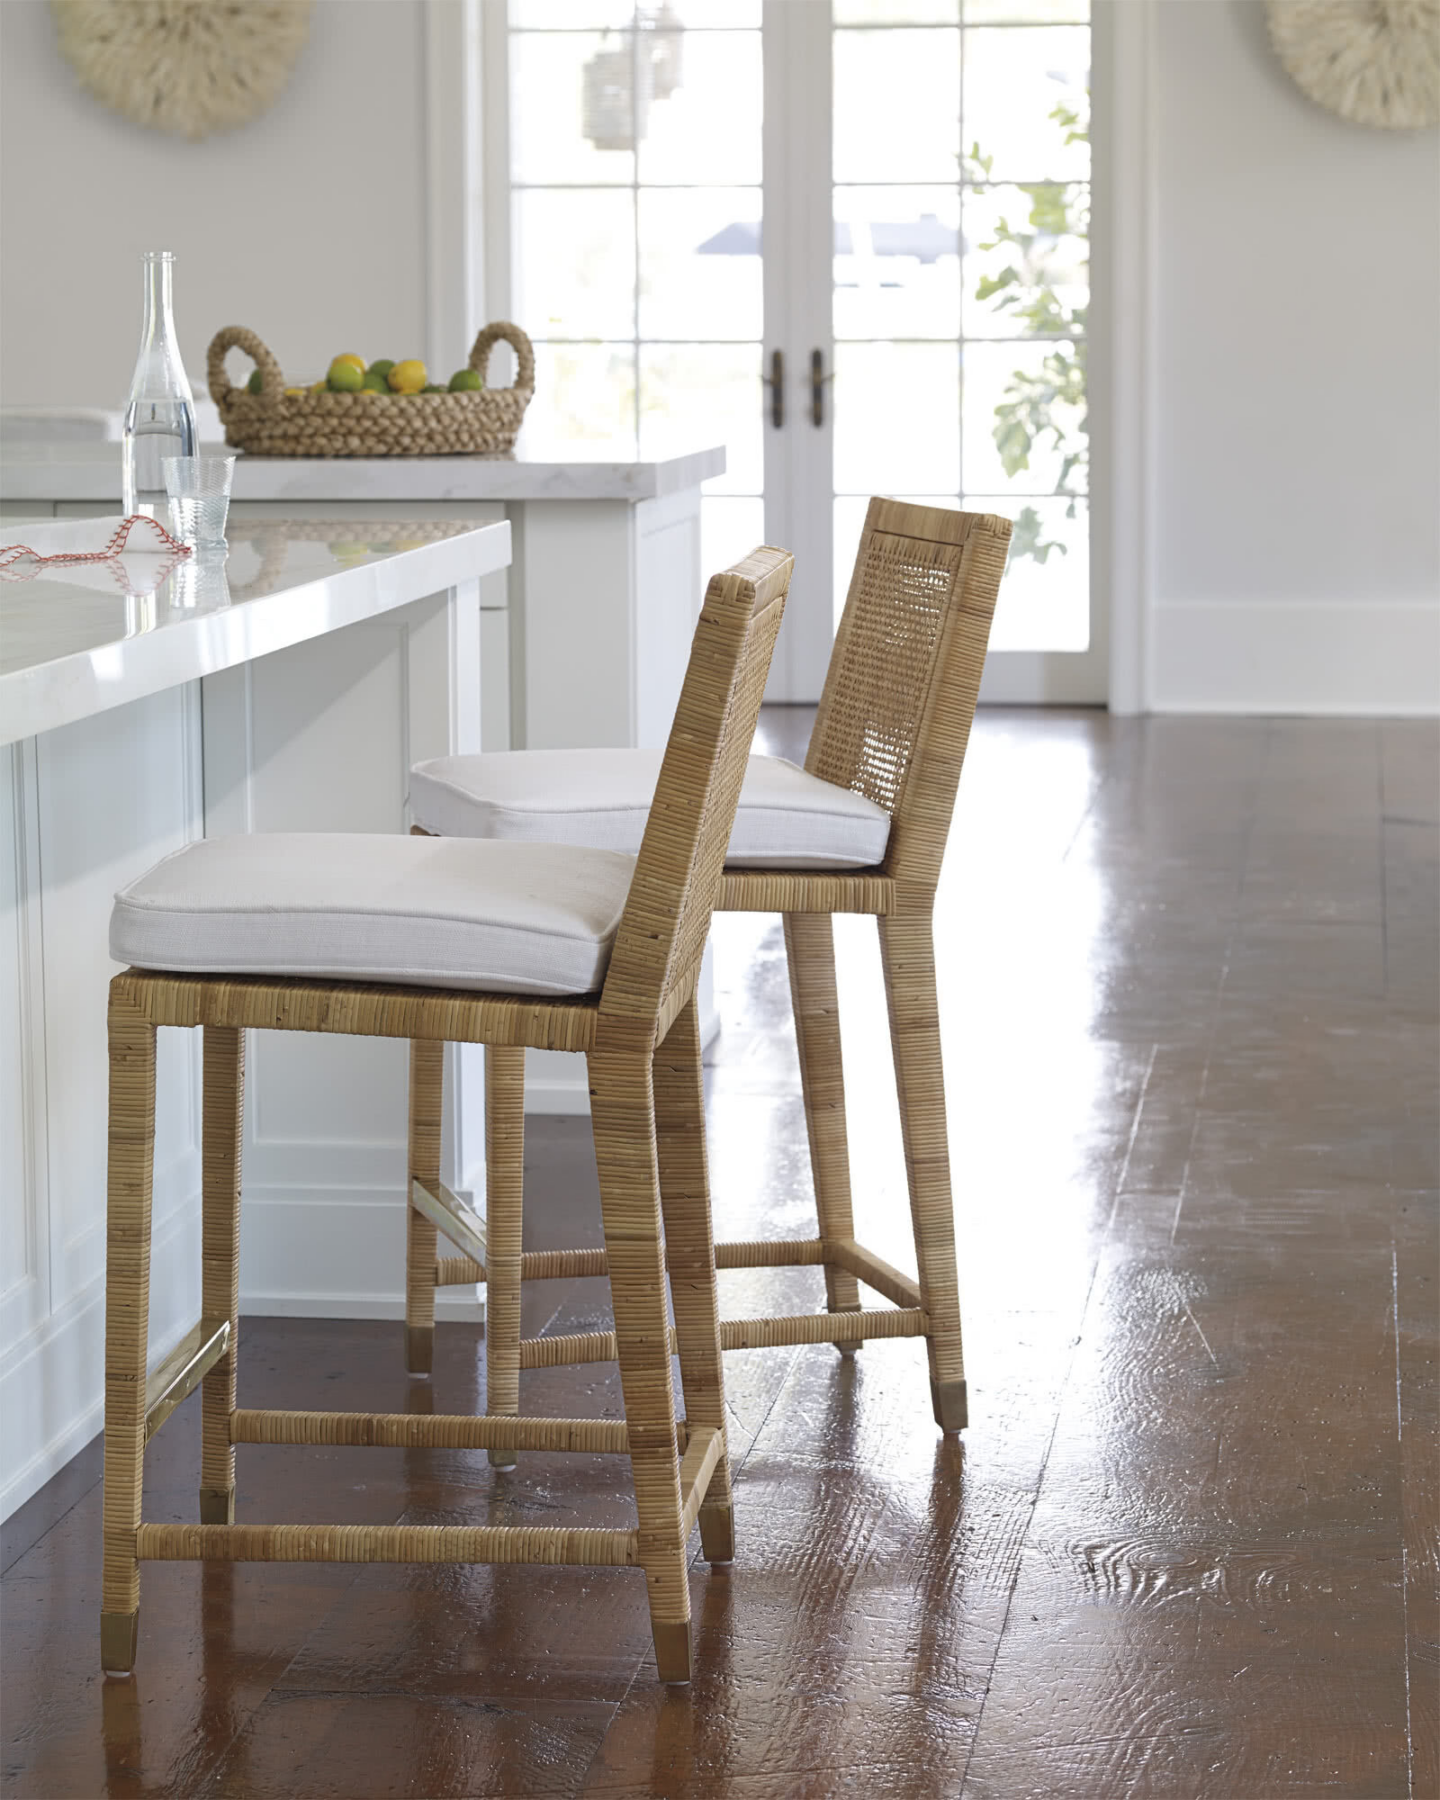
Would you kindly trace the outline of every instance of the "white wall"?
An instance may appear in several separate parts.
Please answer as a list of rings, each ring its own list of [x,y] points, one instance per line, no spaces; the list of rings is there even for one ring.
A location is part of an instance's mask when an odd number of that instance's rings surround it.
[[[183,356],[197,399],[205,387],[205,352],[216,329],[235,322],[256,329],[290,374],[322,373],[332,355],[350,348],[369,358],[426,354],[425,9],[417,0],[316,0],[308,44],[278,104],[245,127],[194,143],[131,124],[87,95],[59,53],[52,12],[44,0],[5,0],[0,6],[0,400],[7,404],[123,405],[135,360],[140,320],[139,252],[165,246],[176,252],[176,315]],[[243,355],[232,351],[232,380],[249,370]]]
[[[1406,711],[1440,707],[1440,331],[1440,133],[1379,131],[1354,126],[1307,100],[1287,78],[1270,48],[1258,0],[1160,0],[1153,13],[1153,518],[1150,701],[1160,707],[1251,710]]]

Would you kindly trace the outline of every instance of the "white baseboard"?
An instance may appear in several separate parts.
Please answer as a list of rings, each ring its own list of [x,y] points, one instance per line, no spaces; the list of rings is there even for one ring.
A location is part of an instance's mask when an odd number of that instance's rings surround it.
[[[103,1278],[98,1278],[13,1348],[0,1369],[0,1518],[6,1518],[36,1492],[100,1430],[103,1421],[105,1296]],[[152,1367],[174,1348],[199,1317],[199,1205],[178,1210],[155,1235],[151,1259],[157,1268],[190,1268],[194,1275],[173,1285],[152,1283],[150,1322]]]
[[[1434,715],[1440,712],[1440,601],[1390,602],[1257,602],[1179,602],[1156,605],[1150,616],[1151,658],[1150,710],[1158,712],[1380,716]]]
[[[385,1319],[404,1317],[406,1211],[395,1184],[372,1190],[320,1187],[263,1187],[245,1193],[241,1250],[240,1311],[253,1316]],[[437,1294],[437,1312],[440,1317],[484,1321],[484,1302],[466,1288]],[[307,1276],[304,1287],[293,1285],[297,1270]],[[442,1239],[442,1254],[461,1254]],[[322,1286],[314,1277],[321,1269],[329,1279]]]

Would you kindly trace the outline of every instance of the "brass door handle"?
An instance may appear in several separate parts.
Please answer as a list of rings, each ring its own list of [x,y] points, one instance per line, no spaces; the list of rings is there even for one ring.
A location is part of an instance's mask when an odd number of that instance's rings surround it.
[[[784,428],[784,360],[782,351],[778,349],[771,354],[771,375],[762,377],[762,381],[770,390],[770,413],[772,426],[777,429]]]
[[[813,425],[818,428],[823,426],[825,421],[824,407],[825,389],[826,383],[834,381],[834,374],[825,375],[823,351],[817,348],[812,351],[811,362],[811,413]]]

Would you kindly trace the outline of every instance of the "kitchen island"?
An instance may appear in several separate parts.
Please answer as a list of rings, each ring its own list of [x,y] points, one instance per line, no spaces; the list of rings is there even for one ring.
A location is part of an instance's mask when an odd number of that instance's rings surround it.
[[[480,588],[510,561],[510,525],[348,511],[343,541],[308,517],[233,518],[228,558],[128,555],[119,562],[12,566],[0,586],[0,849],[4,887],[0,965],[0,1516],[24,1500],[100,1427],[106,1186],[108,922],[114,891],[198,836],[259,830],[406,830],[408,773],[414,759],[478,749],[481,732]],[[360,1317],[403,1317],[407,1047],[380,1041],[254,1033],[248,1057],[241,1312]],[[199,1301],[200,1066],[198,1033],[165,1031],[159,1041],[151,1346],[160,1358],[194,1321]],[[449,1185],[472,1192],[483,1183],[483,1051],[450,1049],[444,1154]],[[117,517],[0,529],[0,544],[25,543],[41,554],[101,548]],[[481,1317],[475,1289],[438,1296],[450,1316]]]
[[[273,517],[303,518],[342,554],[358,518],[483,522],[505,520],[511,525],[513,554],[509,569],[481,582],[482,749],[662,746],[669,731],[703,591],[700,534],[701,482],[725,472],[725,450],[715,446],[649,460],[636,459],[632,445],[528,446],[523,431],[514,456],[283,459],[237,456],[231,514],[235,525]],[[36,517],[72,518],[119,510],[119,443],[0,443],[0,521]],[[583,1071],[573,1058],[527,1052],[527,1109],[566,1113],[589,1110]],[[701,988],[702,1027],[707,1043],[717,1030],[708,958]]]

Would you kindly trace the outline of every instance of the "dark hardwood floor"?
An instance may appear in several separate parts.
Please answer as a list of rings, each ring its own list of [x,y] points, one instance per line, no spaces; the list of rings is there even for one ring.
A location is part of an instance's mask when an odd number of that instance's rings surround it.
[[[146,1565],[136,1677],[107,1684],[98,1671],[100,1468],[94,1445],[7,1525],[3,1584],[3,1794],[29,1800],[136,1794],[235,1800],[516,1795],[1011,1797],[1436,1800],[1440,1700],[1436,1428],[1440,730],[1431,722],[1173,719],[991,710],[977,722],[942,889],[938,933],[972,1422],[961,1441],[937,1437],[918,1343],[876,1342],[846,1363],[825,1346],[727,1358],[738,1559],[692,1572],[696,1681],[684,1690],[656,1686],[642,1579],[630,1570]],[[626,1467],[617,1460],[532,1456],[498,1476],[481,1453],[241,1447],[239,1516],[252,1521],[625,1522]],[[708,1077],[713,1186],[723,1236],[807,1232],[811,1187],[777,919],[716,921],[722,1032]],[[243,1320],[241,1404],[461,1411],[483,1405],[484,1343],[471,1328],[442,1327],[432,1384],[403,1375],[399,1324]],[[913,1267],[873,926],[847,919],[838,930],[860,1233],[891,1261]],[[527,1247],[599,1241],[595,1176],[585,1120],[531,1119],[527,1147]],[[199,1426],[193,1399],[154,1443],[146,1469],[147,1518],[194,1518]],[[615,1371],[598,1366],[525,1375],[525,1410],[617,1414]],[[561,1333],[605,1319],[603,1281],[530,1285],[526,1327]],[[724,1310],[749,1315],[787,1296],[823,1303],[819,1270],[724,1273]],[[771,744],[803,743],[808,713],[770,712]]]

